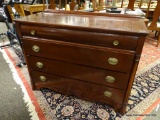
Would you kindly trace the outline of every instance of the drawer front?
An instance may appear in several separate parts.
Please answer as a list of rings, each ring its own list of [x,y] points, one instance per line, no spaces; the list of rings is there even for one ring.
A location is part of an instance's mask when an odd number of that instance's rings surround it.
[[[65,77],[81,80],[90,82],[98,84],[112,87],[116,88],[123,89],[125,90],[127,86],[129,77],[129,74],[120,73],[111,71],[109,71],[101,69],[97,69],[92,67],[88,67],[75,64],[70,64],[72,63],[58,61],[47,59],[35,57],[29,56],[31,57],[27,57],[28,59],[28,63],[31,69],[44,72],[47,73],[64,76]],[[41,67],[37,66],[37,63],[41,63],[44,65]]]
[[[126,91],[112,88],[99,85],[90,83],[89,82],[85,82],[73,79],[70,79],[65,77],[57,76],[49,74],[39,73],[41,72],[31,71],[32,79],[34,82],[37,90],[43,87],[46,88],[53,88],[60,89],[68,91],[68,94],[77,96],[78,97],[83,99],[87,99],[97,101],[106,103],[110,102],[117,103],[122,103],[123,101],[124,96],[125,92]],[[41,75],[47,76],[45,81],[43,76],[43,79],[42,77]],[[39,74],[41,77],[42,81],[37,79],[39,79]]]
[[[31,55],[49,58],[57,60],[69,62],[84,65],[89,66],[106,69],[124,72],[128,73],[131,70],[134,58],[134,54],[130,52],[131,53],[124,53],[124,51],[114,51],[114,49],[107,49],[102,47],[98,47],[87,45],[77,44],[65,42],[56,41],[54,40],[31,39],[27,38],[29,39],[22,39],[23,43],[24,50],[26,54],[27,55]],[[38,47],[38,52],[37,50]]]
[[[21,31],[23,36],[28,36],[42,38],[50,39],[54,39],[62,41],[66,41],[78,43],[94,45],[101,46],[105,46],[115,48],[126,49],[131,50],[135,50],[137,45],[138,37],[134,36],[127,36],[111,34],[98,33],[90,32],[79,31],[63,29],[54,28],[40,27],[34,26],[30,26],[22,25],[21,27]]]

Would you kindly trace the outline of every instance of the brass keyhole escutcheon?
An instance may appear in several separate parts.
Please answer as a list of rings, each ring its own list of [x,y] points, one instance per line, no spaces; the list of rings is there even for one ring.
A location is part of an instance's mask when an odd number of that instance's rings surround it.
[[[118,59],[112,57],[108,59],[108,63],[111,65],[115,65],[118,64]]]
[[[106,79],[107,82],[111,83],[115,82],[115,78],[112,76],[107,76]]]
[[[118,40],[114,40],[113,43],[113,45],[117,46],[119,43],[119,41]]]
[[[36,65],[38,68],[43,68],[43,63],[39,62],[37,62]]]
[[[40,50],[40,49],[37,45],[33,45],[32,50],[35,52],[39,52]]]
[[[113,96],[112,95],[112,93],[108,91],[105,91],[104,94],[104,96],[109,97]]]
[[[39,77],[40,81],[45,82],[46,81],[46,77],[42,76]]]
[[[32,29],[30,33],[32,34],[30,35],[35,35],[36,32],[33,30]]]

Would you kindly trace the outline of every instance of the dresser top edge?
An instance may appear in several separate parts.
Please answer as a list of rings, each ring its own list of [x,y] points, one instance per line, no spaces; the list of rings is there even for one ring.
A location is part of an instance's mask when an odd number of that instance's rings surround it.
[[[35,14],[34,14],[17,19],[13,20],[17,23],[30,25],[34,25],[43,26],[60,28],[78,30],[97,32],[111,32],[115,31],[119,33],[128,33],[141,34],[148,35],[149,33],[147,28],[144,23],[143,19],[141,19],[138,17],[133,17],[125,15],[114,15],[106,14],[106,17],[104,14],[86,13],[72,12],[50,12],[44,11],[46,12],[42,12]]]

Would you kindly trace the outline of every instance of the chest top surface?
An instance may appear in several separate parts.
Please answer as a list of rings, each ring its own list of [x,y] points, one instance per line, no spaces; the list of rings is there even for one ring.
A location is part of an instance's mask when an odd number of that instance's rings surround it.
[[[107,15],[109,14],[104,15],[104,13],[101,17],[101,14],[97,15],[90,13],[77,14],[76,12],[71,13],[73,14],[68,14],[68,12],[42,12],[40,13],[39,13],[23,17],[14,21],[19,22],[25,24],[35,25],[39,25],[43,26],[63,28],[84,30],[84,31],[89,30],[96,31],[96,33],[99,29],[102,32],[114,31],[121,32],[125,32],[143,34],[148,34],[148,31],[142,19],[134,17],[130,17],[118,15]]]

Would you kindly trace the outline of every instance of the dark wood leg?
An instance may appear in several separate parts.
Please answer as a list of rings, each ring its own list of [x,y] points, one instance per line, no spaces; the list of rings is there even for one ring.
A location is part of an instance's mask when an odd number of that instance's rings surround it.
[[[149,29],[155,30],[153,29],[157,28],[157,24],[156,24],[160,15],[160,11],[159,13],[160,9],[160,0],[158,0],[157,3],[157,5],[154,11],[153,15],[153,19],[149,27]]]
[[[113,107],[115,111],[121,114],[122,115],[124,115],[126,112],[127,103],[122,103],[124,104],[117,104],[117,105]]]
[[[135,0],[129,0],[128,9],[134,10],[134,4]]]
[[[49,9],[55,9],[56,8],[55,1],[56,0],[51,0],[50,2]]]
[[[160,42],[160,31],[158,31],[158,38],[156,47],[158,47],[158,46]]]

